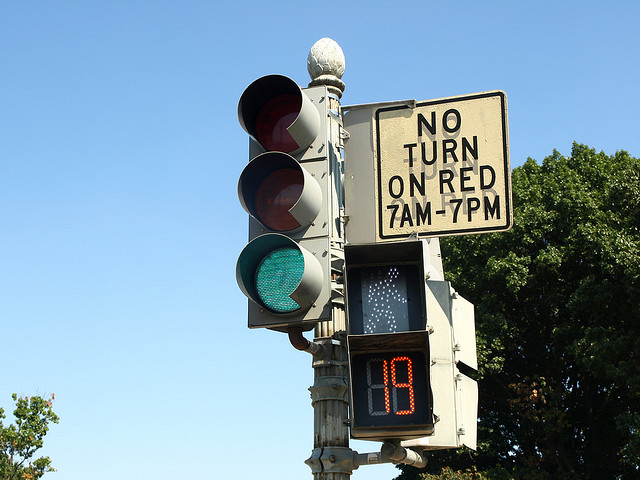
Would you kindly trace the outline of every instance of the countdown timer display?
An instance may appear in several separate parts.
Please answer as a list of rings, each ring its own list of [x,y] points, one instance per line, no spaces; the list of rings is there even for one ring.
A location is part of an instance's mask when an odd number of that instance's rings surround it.
[[[430,434],[433,428],[432,402],[427,364],[428,358],[426,349],[391,349],[380,348],[376,351],[372,349],[361,353],[355,352],[351,355],[352,413],[352,437],[357,438],[394,438],[407,439]]]

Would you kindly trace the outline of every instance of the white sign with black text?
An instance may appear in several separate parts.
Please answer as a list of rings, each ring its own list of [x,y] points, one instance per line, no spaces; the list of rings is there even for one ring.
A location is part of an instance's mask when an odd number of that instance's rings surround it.
[[[417,103],[414,107],[403,105],[376,109],[374,121],[377,225],[378,236],[381,240],[403,238],[413,234],[433,236],[506,230],[511,227],[512,221],[506,95],[501,90],[478,94]]]

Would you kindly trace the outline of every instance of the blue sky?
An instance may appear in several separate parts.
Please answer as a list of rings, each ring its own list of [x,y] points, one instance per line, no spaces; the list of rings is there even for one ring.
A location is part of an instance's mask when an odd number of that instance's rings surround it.
[[[638,2],[475,2],[467,1],[329,2],[97,1],[57,1],[2,2],[0,17],[0,406],[11,411],[11,395],[56,394],[54,406],[62,420],[47,435],[45,451],[58,471],[47,478],[67,480],[211,478],[312,478],[305,461],[313,447],[313,413],[307,388],[314,382],[310,355],[293,350],[284,334],[246,328],[246,300],[235,283],[235,262],[247,239],[247,216],[237,200],[237,179],[248,159],[248,139],[237,120],[237,102],[244,88],[262,74],[281,73],[307,85],[306,58],[311,46],[325,35],[339,42],[346,56],[344,105],[403,99],[425,100],[499,89],[508,96],[511,163],[514,168],[530,157],[540,162],[555,149],[568,155],[574,140],[610,154],[623,149],[640,156],[637,23],[640,11]],[[353,479],[391,480],[397,471],[388,464],[356,469]],[[379,444],[359,442],[352,447],[361,452],[378,450]]]

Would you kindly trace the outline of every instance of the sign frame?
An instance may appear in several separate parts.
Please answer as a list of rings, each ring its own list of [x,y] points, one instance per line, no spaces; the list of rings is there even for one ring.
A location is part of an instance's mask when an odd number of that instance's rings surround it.
[[[348,106],[343,107],[346,131],[351,135],[345,146],[345,186],[346,238],[348,243],[362,244],[394,241],[412,238],[428,238],[452,235],[485,233],[509,230],[513,224],[513,213],[508,133],[507,98],[503,90],[490,91],[418,102],[411,100]],[[419,113],[433,127],[433,131],[415,131]],[[436,153],[436,139],[439,157],[435,165],[425,161],[424,151],[426,142],[429,155]],[[456,145],[453,139],[458,139],[457,156],[468,160],[458,162],[446,142]],[[417,176],[426,172],[428,179],[421,182],[427,193],[418,192]],[[470,185],[476,185],[475,192],[459,192]],[[416,189],[415,197],[408,197],[409,188]],[[430,208],[427,226],[425,211],[419,208]],[[395,129],[396,138],[384,133]],[[410,224],[422,214],[422,220]],[[397,200],[404,188],[404,197]],[[486,189],[481,191],[482,181]]]

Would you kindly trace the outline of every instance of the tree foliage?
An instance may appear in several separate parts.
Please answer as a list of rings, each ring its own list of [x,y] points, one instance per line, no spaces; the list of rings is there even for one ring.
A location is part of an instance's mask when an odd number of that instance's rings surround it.
[[[33,458],[35,454],[43,445],[43,439],[49,429],[49,423],[58,423],[59,417],[53,412],[52,405],[54,394],[48,400],[39,396],[25,397],[19,397],[13,393],[12,398],[16,405],[13,415],[16,422],[5,427],[1,421],[6,418],[4,410],[0,408],[0,480],[32,480],[41,478],[46,472],[54,471],[49,457]]]
[[[622,151],[610,156],[576,143],[567,159],[555,151],[540,165],[530,159],[512,172],[514,213],[514,227],[509,231],[496,234],[471,235],[441,239],[446,276],[463,296],[475,304],[479,368],[479,451],[436,452],[430,455],[431,462],[423,479],[475,478],[490,479],[623,479],[640,477],[640,161]],[[417,470],[403,466],[399,480],[417,479]]]

